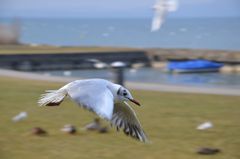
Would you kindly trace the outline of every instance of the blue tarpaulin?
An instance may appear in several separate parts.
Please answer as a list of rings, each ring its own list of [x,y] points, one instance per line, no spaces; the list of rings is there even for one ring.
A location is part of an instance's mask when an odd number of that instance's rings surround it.
[[[224,64],[210,61],[206,60],[189,60],[187,61],[171,61],[169,62],[167,67],[169,71],[174,70],[198,70],[213,69],[217,69],[221,68]]]

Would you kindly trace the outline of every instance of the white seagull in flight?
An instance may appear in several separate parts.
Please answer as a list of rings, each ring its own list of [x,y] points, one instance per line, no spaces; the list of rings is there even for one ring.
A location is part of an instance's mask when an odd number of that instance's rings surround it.
[[[154,6],[153,5],[154,12],[155,10],[154,15],[152,21],[151,32],[159,30],[163,23],[166,15],[169,12],[173,12],[177,10],[178,6],[178,0],[156,0],[156,2]]]
[[[69,96],[75,103],[84,108],[95,113],[102,118],[106,119],[108,121],[112,124],[116,126],[117,130],[122,129],[126,135],[130,135],[130,136],[143,142],[148,142],[147,138],[137,117],[134,111],[126,101],[130,101],[140,106],[139,102],[135,101],[132,96],[128,90],[122,86],[103,79],[90,79],[86,80],[77,80],[67,84],[58,90],[47,90],[45,94],[42,95],[38,102],[40,106],[59,106],[64,99],[64,97]]]

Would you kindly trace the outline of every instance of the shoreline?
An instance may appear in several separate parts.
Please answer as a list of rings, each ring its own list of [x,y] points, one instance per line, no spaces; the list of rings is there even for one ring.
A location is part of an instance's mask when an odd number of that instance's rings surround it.
[[[228,64],[234,64],[232,65],[239,64],[240,64],[240,51],[222,50],[194,49],[174,48],[151,48],[147,49],[144,49],[150,58],[154,61],[159,61],[178,60],[187,60],[200,59],[204,59],[212,61],[221,62]]]
[[[31,44],[23,44],[19,45],[0,45],[0,55],[23,55],[46,54],[65,54],[65,55],[73,53],[81,54],[82,53],[90,53],[88,54],[94,53],[123,52],[140,51],[145,52],[149,59],[153,62],[165,61],[172,60],[203,59],[226,63],[235,65],[236,64],[240,64],[240,51],[224,50],[201,49],[179,48],[142,48],[120,47],[112,47],[104,46],[106,47],[98,46],[55,46],[51,45]]]
[[[240,91],[239,89],[225,88],[207,88],[203,87],[187,86],[179,85],[159,84],[146,83],[138,82],[125,82],[127,87],[131,89],[138,90],[156,91],[161,92],[165,92],[186,93],[206,94],[219,95],[240,96]],[[62,82],[60,83],[67,82],[65,83],[70,82],[79,79],[83,79],[81,78],[76,78],[53,76],[49,76],[38,74],[26,72],[21,72],[17,71],[0,69],[0,78],[3,77],[18,78],[28,80],[42,81],[53,82]]]

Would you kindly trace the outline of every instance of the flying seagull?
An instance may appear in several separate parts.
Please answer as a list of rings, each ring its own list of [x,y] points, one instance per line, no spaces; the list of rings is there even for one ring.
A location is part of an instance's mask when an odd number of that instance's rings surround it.
[[[154,6],[153,5],[154,12],[155,10],[154,15],[152,21],[151,32],[159,30],[163,23],[166,15],[169,12],[173,12],[177,10],[178,6],[178,1],[176,0],[156,0],[156,2]]]
[[[148,142],[147,138],[137,117],[134,111],[126,101],[130,101],[134,103],[140,107],[140,103],[133,99],[132,95],[127,89],[122,86],[103,79],[88,79],[86,80],[77,80],[67,84],[58,90],[47,90],[45,94],[42,95],[38,102],[40,106],[59,106],[66,96],[69,96],[75,103],[84,108],[95,113],[102,118],[105,119],[111,123],[111,125],[115,125],[117,130],[122,129],[125,134],[130,136],[143,142]]]

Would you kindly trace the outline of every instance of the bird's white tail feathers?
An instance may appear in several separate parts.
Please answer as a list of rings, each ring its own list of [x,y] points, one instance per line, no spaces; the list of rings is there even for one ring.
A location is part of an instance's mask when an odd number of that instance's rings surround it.
[[[63,87],[58,90],[46,90],[46,93],[41,95],[41,96],[38,102],[39,106],[55,106],[60,105],[60,104],[63,100],[64,98],[67,94],[67,90],[65,88],[65,86]]]

